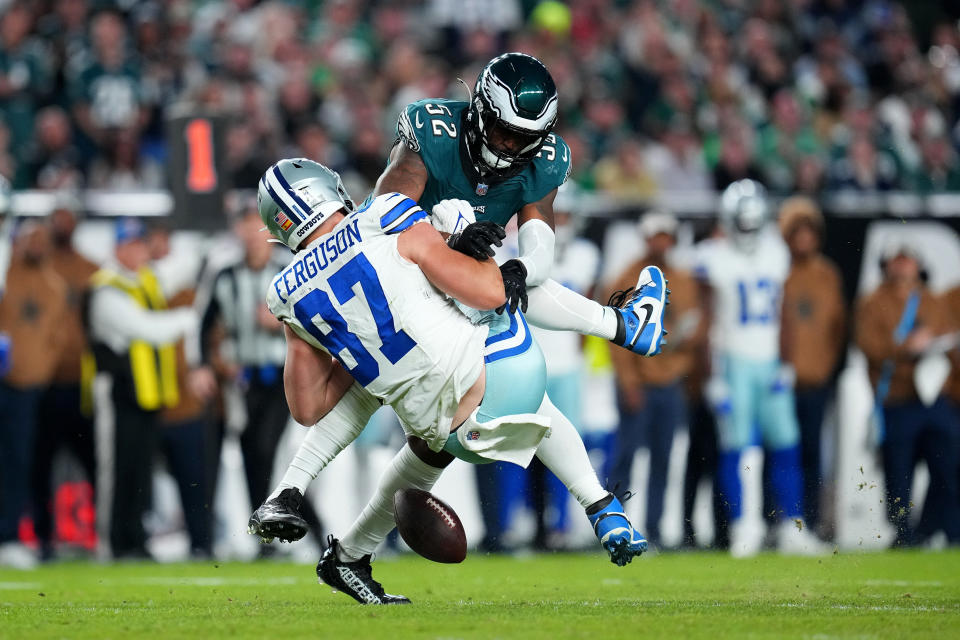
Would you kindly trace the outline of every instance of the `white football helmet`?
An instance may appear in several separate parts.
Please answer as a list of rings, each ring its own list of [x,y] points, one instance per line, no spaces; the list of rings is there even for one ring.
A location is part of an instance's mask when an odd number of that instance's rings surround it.
[[[756,248],[759,236],[770,217],[770,210],[767,200],[766,189],[758,182],[748,179],[744,179],[733,183],[726,188],[721,196],[720,211],[721,223],[726,234],[742,251],[751,252]]]

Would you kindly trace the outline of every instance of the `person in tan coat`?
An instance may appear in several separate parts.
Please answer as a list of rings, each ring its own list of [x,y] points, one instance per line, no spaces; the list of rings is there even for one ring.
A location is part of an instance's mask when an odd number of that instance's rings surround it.
[[[689,273],[672,265],[668,256],[676,241],[677,220],[671,213],[649,212],[641,219],[639,230],[647,245],[647,253],[623,272],[613,284],[613,290],[624,290],[636,284],[634,274],[645,265],[655,265],[662,268],[669,282],[671,305],[667,308],[665,324],[670,327],[670,338],[656,359],[641,358],[625,350],[610,351],[616,374],[620,420],[609,481],[618,493],[629,489],[634,457],[638,448],[647,447],[650,452],[650,471],[648,484],[646,533],[649,541],[656,544],[660,537],[659,523],[662,515],[671,448],[676,429],[686,427],[688,418],[685,379],[693,367],[695,347],[706,337],[706,323],[699,302],[697,283]]]
[[[960,286],[957,286],[941,294],[940,301],[947,319],[948,328],[954,338],[953,347],[949,350],[948,355],[951,365],[951,370],[942,391],[955,415],[959,426],[960,424],[960,342],[957,341],[960,337]],[[929,509],[925,507],[918,526],[918,531],[922,534],[923,530],[928,529],[928,523],[935,519],[936,515],[933,509]],[[960,462],[958,462],[958,492],[960,492]]]
[[[809,526],[816,527],[820,520],[820,494],[823,488],[821,462],[821,437],[824,414],[833,386],[833,376],[846,343],[846,305],[843,295],[843,285],[839,270],[834,263],[820,252],[825,230],[823,218],[818,206],[809,198],[800,196],[787,199],[780,208],[779,227],[792,256],[790,271],[784,286],[783,313],[787,330],[782,339],[789,342],[786,350],[796,375],[795,391],[796,409],[800,432],[801,461],[804,478],[804,519]]]
[[[887,496],[888,517],[897,528],[896,545],[910,545],[917,542],[910,523],[912,481],[916,461],[923,458],[930,472],[930,489],[927,497],[939,503],[930,511],[939,515],[938,528],[942,528],[951,542],[960,542],[960,500],[958,492],[958,469],[960,434],[956,416],[942,395],[928,406],[920,400],[914,382],[914,373],[918,359],[930,349],[935,338],[948,332],[949,320],[940,300],[928,290],[923,280],[920,261],[913,247],[899,243],[886,247],[882,261],[884,279],[875,291],[858,300],[856,315],[856,343],[867,357],[870,380],[875,391],[878,408],[878,435],[881,441]]]
[[[61,325],[66,306],[67,287],[50,264],[51,245],[49,228],[43,223],[30,221],[20,224],[0,306],[0,330],[10,335],[10,369],[0,383],[0,566],[28,568],[35,564],[35,558],[18,541],[18,525],[27,503],[38,404],[41,394],[53,378],[59,358],[62,341]]]
[[[53,245],[50,264],[67,286],[66,305],[58,327],[62,346],[51,384],[43,395],[39,406],[34,454],[32,489],[34,528],[43,558],[48,559],[54,556],[53,535],[54,488],[52,484],[53,464],[56,454],[63,449],[70,451],[81,464],[92,486],[96,479],[91,383],[95,369],[82,320],[81,302],[88,293],[90,279],[99,267],[76,250],[73,245],[73,235],[78,221],[72,202],[60,201],[49,217]]]

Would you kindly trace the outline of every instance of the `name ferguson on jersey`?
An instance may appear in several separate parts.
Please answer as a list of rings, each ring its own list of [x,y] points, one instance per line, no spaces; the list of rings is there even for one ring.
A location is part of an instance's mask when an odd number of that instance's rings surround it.
[[[352,222],[339,229],[324,241],[319,243],[298,260],[285,269],[273,282],[273,286],[282,303],[287,303],[286,299],[281,291],[281,281],[288,297],[311,278],[327,268],[357,242],[363,241],[358,226],[358,221],[356,217]]]

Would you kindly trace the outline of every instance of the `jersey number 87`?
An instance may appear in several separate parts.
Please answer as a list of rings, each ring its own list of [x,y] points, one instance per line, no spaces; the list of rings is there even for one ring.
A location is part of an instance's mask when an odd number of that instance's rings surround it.
[[[293,306],[293,310],[299,322],[361,385],[367,386],[380,375],[379,365],[356,334],[349,329],[347,321],[334,306],[326,292],[320,289],[313,289]],[[381,342],[379,349],[391,364],[395,364],[416,346],[416,342],[405,332],[397,329],[384,292],[375,269],[363,254],[358,254],[346,263],[327,280],[340,306],[355,296],[354,285],[359,284],[377,327],[377,331]],[[329,328],[326,333],[313,321],[318,315]],[[348,353],[353,362],[345,361],[343,352]]]

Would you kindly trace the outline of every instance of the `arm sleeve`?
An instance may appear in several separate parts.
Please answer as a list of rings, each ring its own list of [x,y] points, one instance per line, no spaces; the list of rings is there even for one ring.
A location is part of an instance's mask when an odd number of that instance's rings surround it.
[[[554,259],[555,236],[553,231],[545,221],[537,219],[531,219],[520,226],[518,234],[519,254],[519,259],[527,270],[526,285],[535,286],[541,284],[549,277]]]
[[[196,313],[189,308],[160,311],[148,310],[139,306],[122,292],[105,286],[92,296],[90,313],[92,332],[105,343],[115,347],[126,346],[131,340],[144,340],[154,345],[160,345],[176,341],[192,329],[196,322]]]

